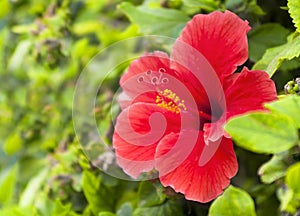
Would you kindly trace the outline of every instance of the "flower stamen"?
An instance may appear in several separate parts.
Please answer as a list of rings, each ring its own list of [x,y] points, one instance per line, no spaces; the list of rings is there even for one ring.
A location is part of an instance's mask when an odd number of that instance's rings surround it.
[[[187,109],[184,103],[184,100],[181,100],[175,93],[168,89],[163,90],[165,91],[158,91],[159,95],[157,95],[156,99],[155,103],[156,101],[157,106],[172,112],[178,114],[182,111],[180,110],[187,110]]]

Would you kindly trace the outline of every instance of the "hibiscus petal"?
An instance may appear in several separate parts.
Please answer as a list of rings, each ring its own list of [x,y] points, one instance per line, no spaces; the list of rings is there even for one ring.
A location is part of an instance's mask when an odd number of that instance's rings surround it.
[[[250,29],[248,22],[241,19],[236,15],[228,10],[224,13],[216,11],[208,15],[200,14],[195,16],[186,26],[183,30],[178,40],[188,44],[203,54],[212,66],[220,78],[220,80],[236,71],[237,66],[242,64],[248,59],[248,54],[247,33]],[[183,55],[188,55],[185,49],[177,52]]]
[[[152,53],[146,53],[137,59],[132,62],[129,67],[125,74],[121,77],[120,84],[122,88],[124,84],[124,83],[133,76],[139,75],[144,73],[150,70],[155,71],[156,71],[160,68],[169,68],[169,58],[168,54],[165,53],[160,51],[156,51]]]
[[[170,112],[164,112],[165,110],[153,104],[140,103],[136,103],[122,111],[118,117],[113,138],[113,145],[115,149],[118,164],[123,168],[126,173],[134,177],[136,177],[142,172],[151,170],[154,166],[154,157],[156,146],[163,136],[171,132],[178,132],[181,126],[180,119],[180,115]]]
[[[264,103],[276,100],[277,96],[274,82],[270,79],[268,74],[263,71],[250,71],[245,67],[232,84],[228,86],[228,87],[225,91],[226,100],[227,106],[226,118],[228,119],[236,115],[245,113],[249,111],[264,110],[263,105]]]
[[[169,58],[167,54],[163,52],[157,51],[153,53],[146,53],[142,56],[131,63],[128,69],[125,74],[121,77],[120,84],[124,92],[119,96],[118,100],[120,104],[122,109],[136,102],[140,102],[151,103],[155,102],[157,92],[157,86],[164,85],[163,80],[164,74],[169,74],[174,75],[169,65]]]
[[[206,145],[204,149],[205,154],[202,155],[200,159],[200,164],[205,165],[211,158],[214,154],[216,150],[217,146],[212,143],[214,143],[223,136],[228,138],[230,137],[224,130],[224,126],[227,120],[233,116],[245,113],[249,111],[264,110],[263,105],[264,103],[272,101],[277,98],[276,89],[273,81],[269,77],[267,73],[263,71],[250,71],[245,67],[242,72],[237,74],[234,74],[226,78],[226,84],[224,87],[227,106],[226,110],[220,118],[216,122],[204,124],[203,130],[204,132],[204,138]]]
[[[182,133],[172,134],[165,136],[163,140],[161,140],[157,147],[155,156],[156,160],[156,168],[160,173],[160,177],[161,183],[165,186],[171,186],[175,191],[183,193],[187,199],[202,202],[208,202],[215,198],[222,193],[224,188],[228,186],[232,177],[236,175],[238,168],[236,157],[233,149],[233,145],[230,139],[223,138],[217,150],[209,162],[203,166],[199,166],[199,159],[205,145],[202,131],[198,132],[198,138],[195,143],[190,143],[191,137],[195,136],[195,131],[182,131]],[[182,142],[192,148],[190,153],[183,162],[182,162],[175,168],[166,173],[166,167],[168,167],[170,162],[176,163],[179,156],[172,157],[172,158],[164,156],[173,149],[175,144],[180,136],[182,137]]]

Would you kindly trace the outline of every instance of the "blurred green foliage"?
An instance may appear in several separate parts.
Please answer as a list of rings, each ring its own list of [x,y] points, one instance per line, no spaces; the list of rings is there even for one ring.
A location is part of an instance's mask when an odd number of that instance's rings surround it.
[[[257,215],[267,215],[284,213],[288,215],[299,213],[300,204],[299,163],[300,158],[299,141],[299,96],[287,97],[280,101],[266,106],[273,113],[269,114],[253,114],[233,120],[227,127],[237,142],[236,150],[239,160],[240,171],[231,183],[241,189],[230,186],[223,195],[213,203],[203,204],[185,200],[183,196],[168,188],[163,188],[159,182],[127,182],[109,176],[102,172],[86,159],[75,136],[72,120],[72,105],[76,81],[84,67],[98,51],[122,39],[145,34],[157,34],[173,37],[177,37],[185,24],[195,14],[228,9],[249,21],[253,29],[249,34],[249,44],[250,56],[245,66],[266,70],[273,77],[280,94],[286,82],[300,75],[299,66],[300,42],[299,29],[299,1],[289,0],[288,4],[284,1],[228,0],[133,0],[129,1],[107,0],[0,0],[0,180],[0,216],[65,215],[125,216],[138,215],[206,215],[246,215],[254,215],[254,201]],[[109,95],[115,91],[122,70],[109,77],[107,93],[97,97],[95,114],[98,120],[107,128],[112,124],[105,114],[110,108],[111,99]],[[111,140],[111,133],[107,133],[107,141]],[[265,133],[255,133],[261,130],[261,126]],[[234,127],[235,123],[244,127]]]

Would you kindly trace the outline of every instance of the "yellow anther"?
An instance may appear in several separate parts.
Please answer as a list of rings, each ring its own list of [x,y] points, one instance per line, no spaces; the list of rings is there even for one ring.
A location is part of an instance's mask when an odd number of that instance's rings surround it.
[[[158,91],[159,95],[156,96],[156,100],[155,101],[157,105],[157,106],[172,112],[178,114],[179,114],[182,109],[185,110],[187,110],[185,104],[184,105],[184,100],[180,100],[180,98],[175,93],[168,89],[163,90],[165,91]]]

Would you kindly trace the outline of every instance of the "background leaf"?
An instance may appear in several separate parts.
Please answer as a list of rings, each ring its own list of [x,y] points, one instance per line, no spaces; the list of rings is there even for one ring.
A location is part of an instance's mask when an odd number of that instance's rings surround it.
[[[287,170],[286,179],[285,181],[287,185],[298,197],[300,200],[300,183],[299,185],[300,179],[300,163],[297,163],[293,165]]]
[[[133,212],[133,216],[156,215],[167,215],[178,216],[182,216],[184,215],[181,208],[180,207],[176,201],[177,200],[169,200],[159,205],[157,205],[150,207],[139,207]]]
[[[285,157],[282,155],[274,155],[271,160],[262,165],[259,170],[258,173],[260,176],[263,183],[269,184],[280,178],[285,176],[287,165],[284,161],[283,161]]]
[[[143,183],[142,181],[139,187],[138,197],[139,201],[139,205],[145,207],[153,206],[162,204],[166,199],[167,198],[165,194],[163,193],[164,189],[161,184],[157,183],[153,183],[145,181]]]
[[[0,204],[3,205],[8,204],[12,201],[14,193],[15,187],[17,181],[18,175],[18,165],[14,165],[13,167],[0,174],[0,192],[1,190],[0,197]]]
[[[24,207],[32,205],[35,200],[37,196],[38,191],[41,189],[42,185],[46,179],[49,171],[47,167],[43,169],[38,173],[38,174],[29,181],[26,188],[23,192],[20,199],[19,204],[20,206]]]
[[[147,8],[143,6],[136,7],[131,4],[127,2],[123,2],[123,3],[119,5],[119,8],[128,16],[132,23],[137,24],[141,32],[146,35],[162,35],[176,38],[179,34],[182,29],[185,25],[188,20],[189,22],[189,17],[182,12],[177,10],[171,9],[157,8],[153,9],[151,8]]]
[[[280,207],[281,209],[293,214],[296,212],[299,205],[300,199],[300,184],[299,186],[300,178],[300,164],[299,162],[295,164],[294,164],[288,168],[286,175],[285,182],[288,187],[286,188],[280,188],[278,191],[278,196],[281,201],[281,205]]]
[[[248,33],[249,45],[249,58],[253,61],[255,62],[259,60],[263,55],[265,51],[269,48],[277,46],[284,44],[287,40],[286,38],[290,32],[290,31],[279,24],[277,23],[268,23],[266,24],[260,25],[260,26],[252,30]]]
[[[209,215],[212,216],[233,216],[237,215],[254,216],[256,215],[255,212],[254,202],[253,201],[249,194],[241,189],[231,186],[229,186],[221,196],[220,196],[213,202],[209,211]]]
[[[267,50],[261,59],[254,65],[252,69],[257,70],[265,70],[271,77],[281,65],[284,61],[293,59],[299,57],[300,53],[300,48],[299,50],[300,44],[300,36],[297,34],[295,34],[290,36],[290,40],[286,44],[279,46],[267,49]]]

